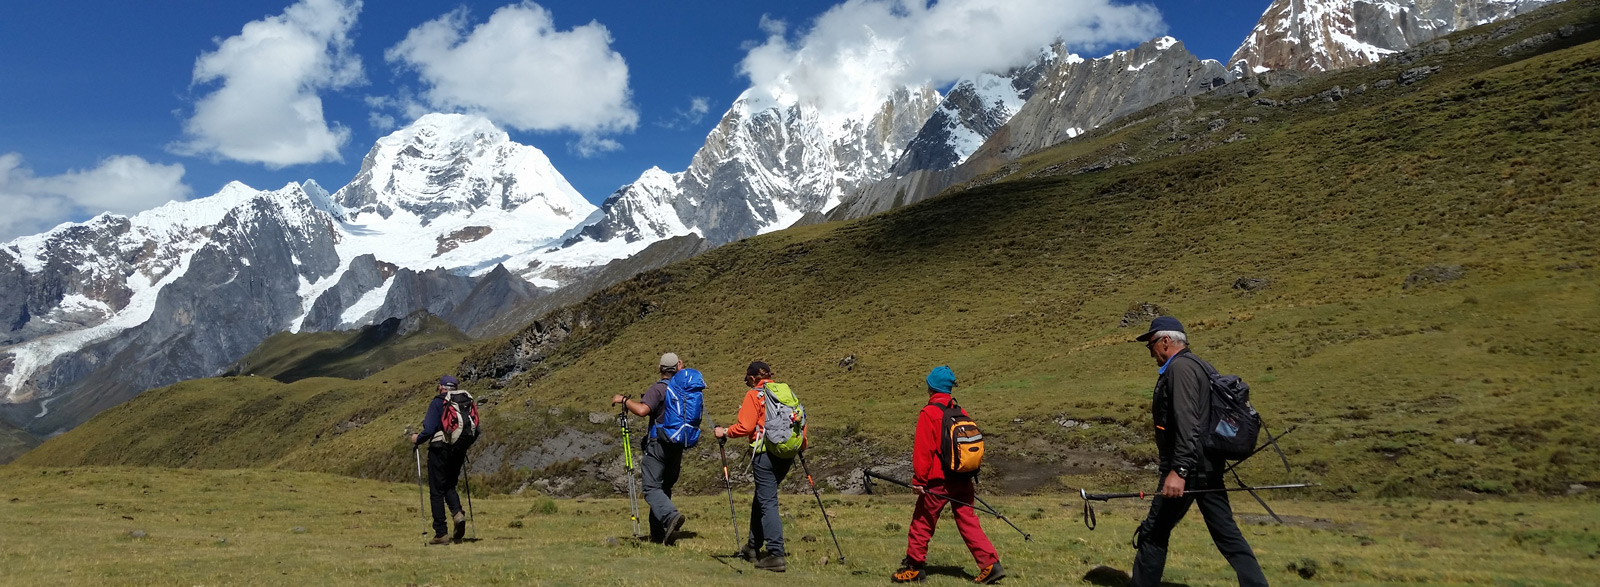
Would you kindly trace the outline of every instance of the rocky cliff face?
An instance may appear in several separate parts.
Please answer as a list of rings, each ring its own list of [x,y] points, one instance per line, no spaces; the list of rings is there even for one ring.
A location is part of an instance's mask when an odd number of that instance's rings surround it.
[[[204,215],[196,208],[225,207],[222,217],[206,230],[204,244],[171,260],[156,289],[137,268],[125,281],[132,299],[94,326],[40,337],[5,349],[10,361],[7,374],[7,420],[40,434],[71,426],[144,390],[191,378],[211,376],[269,336],[286,328],[302,311],[301,283],[331,277],[339,268],[333,219],[315,207],[301,186],[292,185],[276,192],[253,192],[235,185],[218,200],[169,205],[167,212],[193,211],[192,220]],[[120,222],[103,222],[64,231],[60,236],[76,235],[74,242],[103,242],[128,235],[122,227],[152,223],[142,215]],[[52,273],[49,261],[37,278],[62,280],[72,272]],[[88,238],[98,228],[107,232]]]
[[[1049,71],[1063,50],[1053,48],[1045,50],[1033,63],[998,74],[984,73],[972,78],[958,81],[905,149],[892,168],[891,175],[901,176],[920,170],[934,171],[952,168],[963,162],[995,132],[1009,121],[1033,95],[1036,87]]]
[[[902,87],[872,112],[828,113],[808,104],[761,99],[747,91],[729,110],[694,157],[688,170],[670,175],[655,168],[612,195],[602,207],[606,216],[568,243],[572,246],[592,246],[596,243],[623,241],[642,245],[668,237],[696,233],[715,245],[794,224],[804,213],[827,210],[856,187],[883,177],[939,104],[939,93],[927,87]]]
[[[944,158],[907,154],[902,163],[915,159],[930,162],[918,170],[915,165],[897,166],[895,176],[864,185],[828,214],[830,220],[857,218],[927,199],[951,186],[996,169],[1024,155],[1070,139],[1115,120],[1173,98],[1204,93],[1226,84],[1231,76],[1219,62],[1197,58],[1175,39],[1165,37],[1097,59],[1086,60],[1057,45],[1032,65],[1014,71],[1010,88],[1024,87],[1029,98],[996,128],[993,124],[1005,109],[965,110],[980,115],[971,118],[978,122],[962,126],[982,139],[981,146],[971,149],[958,166],[940,167]],[[918,138],[944,136],[952,144],[961,142],[960,135],[925,126]],[[942,149],[925,144],[917,146],[924,153],[939,153]],[[947,100],[942,110],[960,110],[959,105]],[[941,152],[958,154],[962,149],[950,147]],[[928,124],[933,125],[941,119],[936,115]]]
[[[1329,71],[1373,63],[1385,56],[1459,30],[1512,17],[1552,3],[1557,0],[1275,0],[1230,61],[1242,72],[1257,72],[1273,69],[1290,69],[1311,72]]]

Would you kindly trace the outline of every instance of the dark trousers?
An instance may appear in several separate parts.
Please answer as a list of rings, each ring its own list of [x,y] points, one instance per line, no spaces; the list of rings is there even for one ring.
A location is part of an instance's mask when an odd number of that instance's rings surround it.
[[[1192,504],[1197,504],[1216,547],[1232,566],[1242,587],[1264,586],[1268,583],[1252,550],[1235,522],[1227,493],[1208,493],[1173,499],[1158,496],[1154,497],[1147,517],[1139,528],[1137,554],[1134,563],[1130,587],[1155,587],[1160,583],[1164,570],[1171,531],[1183,518]],[[1210,489],[1223,487],[1220,478],[1197,478],[1186,484],[1186,489]],[[1167,471],[1161,471],[1161,479],[1165,478]]]
[[[441,444],[435,446],[431,444],[428,450],[428,478],[430,490],[430,501],[434,528],[436,535],[446,535],[449,531],[446,509],[447,504],[451,514],[463,511],[456,487],[466,456],[466,451],[471,442],[453,445]]]
[[[767,551],[774,556],[785,556],[782,524],[779,511],[778,488],[791,468],[794,460],[775,457],[766,452],[755,453],[752,462],[752,472],[755,484],[755,491],[752,501],[749,524],[750,534],[747,544],[752,548],[760,550],[764,544]]]
[[[650,539],[655,542],[661,542],[666,538],[665,521],[678,511],[671,499],[673,489],[680,475],[683,449],[680,445],[664,442],[646,437],[641,465],[643,479],[642,486],[645,500],[649,507]]]

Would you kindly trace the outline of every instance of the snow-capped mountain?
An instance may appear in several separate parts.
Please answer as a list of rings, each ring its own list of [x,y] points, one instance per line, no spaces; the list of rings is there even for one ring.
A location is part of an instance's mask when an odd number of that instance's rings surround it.
[[[611,257],[577,257],[555,248],[598,211],[573,189],[538,149],[514,143],[484,118],[432,113],[377,142],[351,184],[331,195],[313,182],[262,192],[234,182],[212,197],[174,203],[130,217],[106,215],[0,245],[0,410],[9,420],[41,433],[69,426],[144,389],[212,375],[277,331],[351,328],[428,309],[466,330],[493,316],[456,309],[470,297],[476,308],[508,308],[531,299],[540,291],[525,278],[560,271],[555,262],[584,266],[606,263]],[[536,277],[536,281],[555,286],[555,279]]]
[[[892,168],[893,175],[900,176],[919,170],[939,170],[951,168],[963,162],[973,153],[996,131],[1010,120],[1032,96],[1036,86],[1058,57],[1057,50],[1047,48],[1031,63],[1003,73],[984,73],[956,82],[919,132],[907,146]]]
[[[766,95],[755,89],[745,91],[724,115],[685,171],[669,174],[657,168],[646,171],[639,180],[616,191],[603,205],[604,217],[569,242],[567,248],[578,251],[609,247],[632,251],[664,238],[696,232],[715,245],[792,225],[805,214],[830,209],[855,188],[884,176],[942,99],[931,87],[897,87],[887,100],[859,112],[826,112],[791,95]]]
[[[0,303],[8,318],[5,347],[0,347],[0,398],[9,420],[26,426],[53,412],[96,412],[148,388],[206,375],[276,332],[301,311],[300,282],[329,279],[340,269],[334,243],[338,238],[333,218],[313,205],[307,190],[294,183],[276,191],[258,191],[234,182],[212,197],[166,205],[131,217],[102,215],[82,224],[69,224],[0,246],[0,281],[18,286],[5,288]],[[52,404],[66,393],[86,388],[88,393],[71,393],[72,410]],[[33,406],[18,413],[18,403]]]
[[[1084,59],[1057,43],[1031,64],[1002,75],[991,74],[958,83],[895,167],[893,176],[861,186],[827,216],[834,220],[859,218],[931,197],[951,186],[995,169],[1016,158],[1075,137],[1100,126],[1175,97],[1205,93],[1228,82],[1229,74],[1220,62],[1194,57],[1176,38],[1164,37],[1096,59]],[[1027,97],[1018,107],[1016,97]]]
[[[1385,56],[1456,31],[1512,17],[1552,3],[1558,0],[1275,0],[1231,59],[1241,71],[1257,73],[1271,69],[1292,69],[1310,72],[1329,71],[1373,63]]]

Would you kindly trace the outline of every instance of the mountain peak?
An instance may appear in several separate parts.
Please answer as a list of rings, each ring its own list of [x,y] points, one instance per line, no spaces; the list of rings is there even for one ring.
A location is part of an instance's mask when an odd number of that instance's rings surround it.
[[[1291,69],[1310,72],[1330,71],[1373,63],[1388,55],[1456,31],[1512,17],[1552,3],[1558,0],[1275,0],[1230,60],[1236,69],[1258,73],[1274,69]]]
[[[362,162],[361,170],[351,183],[332,196],[332,202],[342,209],[346,221],[373,214],[386,220],[398,212],[417,217],[422,224],[429,224],[441,216],[472,212],[486,206],[509,211],[536,200],[548,208],[551,214],[578,221],[593,209],[563,177],[540,149],[511,141],[508,134],[483,117],[474,115],[431,113],[379,140]]]

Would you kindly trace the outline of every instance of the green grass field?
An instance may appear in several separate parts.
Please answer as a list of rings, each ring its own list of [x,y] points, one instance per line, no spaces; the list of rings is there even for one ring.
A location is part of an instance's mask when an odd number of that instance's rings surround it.
[[[703,496],[679,500],[690,520],[676,548],[631,541],[626,499],[553,500],[531,496],[478,496],[473,501],[478,542],[425,548],[416,486],[289,471],[90,468],[59,469],[9,466],[0,493],[0,521],[8,530],[0,558],[7,584],[330,585],[746,585],[756,582],[801,585],[874,585],[886,583],[903,553],[911,506],[910,495],[824,497],[848,562],[838,565],[825,527],[811,495],[781,495],[791,556],[785,576],[768,576],[739,561],[713,559],[734,549],[725,496]],[[1600,575],[1600,511],[1594,500],[1491,501],[1434,503],[1408,499],[1339,504],[1278,499],[1274,508],[1291,520],[1290,526],[1262,525],[1259,509],[1236,499],[1246,533],[1273,584],[1364,585],[1398,583],[1501,585],[1583,585]],[[1000,497],[993,503],[1035,538],[1030,543],[995,519],[983,520],[1016,586],[1074,584],[1095,566],[1129,567],[1133,552],[1127,543],[1144,503],[1118,503],[1100,508],[1100,528],[1091,533],[1082,526],[1076,497]],[[1165,580],[1188,585],[1228,585],[1233,577],[1196,518],[1178,526]],[[929,553],[930,585],[968,584],[975,567],[946,517]],[[750,489],[747,484],[735,489],[743,529]],[[1299,569],[1311,569],[1311,580],[1302,579]]]

